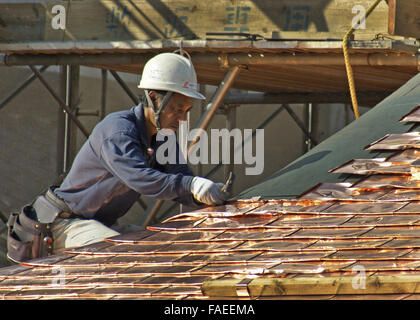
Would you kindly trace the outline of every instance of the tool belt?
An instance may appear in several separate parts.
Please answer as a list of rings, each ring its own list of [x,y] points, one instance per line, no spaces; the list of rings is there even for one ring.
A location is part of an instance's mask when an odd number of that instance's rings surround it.
[[[57,217],[66,219],[79,217],[71,211],[67,205],[53,193],[53,188],[49,188],[45,194],[38,196],[32,204],[24,206],[20,213],[12,213],[7,224],[8,228],[7,244],[8,248],[7,257],[11,260],[18,263],[32,259],[43,257],[52,254],[53,250],[53,239],[51,231],[51,225]]]

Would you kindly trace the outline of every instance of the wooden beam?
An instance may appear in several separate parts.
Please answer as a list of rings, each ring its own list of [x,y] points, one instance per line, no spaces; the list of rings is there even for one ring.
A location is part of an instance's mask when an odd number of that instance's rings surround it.
[[[219,53],[206,52],[202,53],[193,53],[190,55],[195,66],[208,66],[212,67],[216,66],[224,68],[243,65],[269,68],[276,67],[293,66],[297,67],[306,66],[322,66],[326,67],[337,66],[344,66],[344,60],[342,54],[336,53],[323,53],[315,54],[297,53],[293,54],[283,53],[278,54],[274,53],[254,54],[242,52],[238,53]],[[115,54],[107,53],[102,53],[101,55],[89,54],[64,54],[59,54],[48,55],[20,54],[10,54],[3,57],[3,63],[8,66],[19,65],[88,65],[92,66],[121,65],[137,65],[142,66],[155,54],[151,53],[146,54],[124,53]],[[354,66],[368,66],[381,67],[385,66],[396,67],[417,67],[419,59],[417,55],[409,54],[404,55],[386,52],[376,53],[361,53],[350,56],[350,63]]]
[[[263,277],[252,280],[247,286],[248,293],[250,297],[286,296],[335,295],[352,295],[359,294],[363,295],[378,294],[401,294],[420,293],[420,275],[404,275],[400,274],[396,276],[387,275],[367,276],[364,281],[355,274],[353,275],[337,277],[316,277],[274,278]],[[230,280],[214,280],[203,282],[202,289],[203,294],[212,297],[238,297],[241,279]],[[243,292],[243,287],[240,291]]]
[[[349,28],[357,14],[354,2],[347,0],[297,0],[258,0],[235,0],[231,1],[217,0],[210,1],[190,0],[92,0],[79,1],[42,0],[38,2],[20,3],[0,3],[0,42],[84,40],[119,40],[188,39],[205,39],[207,32],[237,33],[241,32],[261,35],[266,38],[329,39],[341,39]],[[388,13],[388,6],[384,0],[369,18],[365,29],[359,29],[355,36],[371,40],[377,33],[386,33],[387,29],[386,17]],[[65,10],[65,29],[60,29],[53,25],[59,14],[53,8],[58,5]],[[364,0],[357,3],[367,9],[372,1]],[[224,39],[235,39],[236,37],[223,36]]]
[[[420,39],[420,0],[389,0],[389,9],[388,30],[389,34],[394,35],[409,37]]]

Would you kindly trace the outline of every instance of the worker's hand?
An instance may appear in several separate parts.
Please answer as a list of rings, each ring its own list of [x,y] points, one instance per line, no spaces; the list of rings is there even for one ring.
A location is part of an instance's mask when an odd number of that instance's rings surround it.
[[[227,198],[227,194],[221,190],[224,184],[222,183],[215,183],[208,179],[197,176],[193,178],[191,185],[191,192],[196,200],[204,204],[211,205],[219,205],[224,203]]]

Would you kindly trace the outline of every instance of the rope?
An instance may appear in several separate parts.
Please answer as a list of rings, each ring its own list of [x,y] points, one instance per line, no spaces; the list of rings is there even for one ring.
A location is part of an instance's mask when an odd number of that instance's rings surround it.
[[[353,34],[355,30],[355,26],[352,26],[346,34],[343,40],[343,52],[345,61],[345,65],[348,79],[350,94],[354,113],[356,119],[360,117],[357,98],[354,78],[353,71],[350,61],[348,45],[348,41],[349,37]],[[356,24],[358,26],[363,18],[366,20],[367,18],[382,0],[376,0],[369,8],[366,13],[364,17],[360,18]]]

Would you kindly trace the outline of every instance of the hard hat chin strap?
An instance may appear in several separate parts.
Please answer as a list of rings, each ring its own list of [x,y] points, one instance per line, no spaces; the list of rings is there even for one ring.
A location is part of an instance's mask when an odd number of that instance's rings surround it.
[[[146,89],[145,91],[146,95],[147,103],[148,101],[148,106],[152,107],[155,113],[155,118],[156,126],[157,130],[161,130],[160,126],[160,122],[159,120],[160,114],[162,111],[166,106],[173,94],[173,92],[169,91],[167,91],[160,105],[159,109],[156,110],[156,107],[155,107],[153,102],[149,95],[149,90]]]

